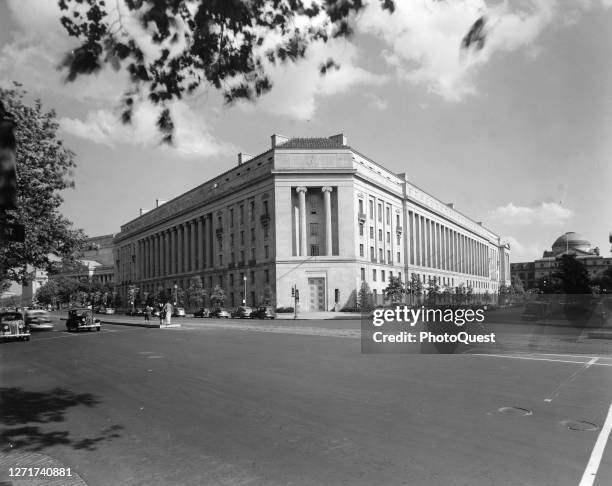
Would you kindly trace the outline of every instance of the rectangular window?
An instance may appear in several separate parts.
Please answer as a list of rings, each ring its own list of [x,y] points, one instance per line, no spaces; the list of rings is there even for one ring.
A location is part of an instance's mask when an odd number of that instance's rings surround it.
[[[222,217],[220,216],[218,216],[218,228],[222,229]]]
[[[230,227],[233,227],[234,225],[234,212],[233,208],[231,209],[230,210]]]
[[[370,238],[373,239],[374,239],[374,227],[372,226],[370,226]]]
[[[379,261],[380,263],[384,263],[383,250],[381,249],[379,249]]]
[[[364,245],[362,244],[360,244],[359,247],[360,256],[363,257],[364,255]]]
[[[396,226],[400,226],[400,215],[398,214],[396,214]]]
[[[250,216],[251,220],[255,220],[255,201],[251,200],[249,204],[250,208]]]
[[[252,271],[250,273],[250,282],[253,283],[255,282],[255,273],[256,272]]]
[[[263,214],[267,216],[268,214],[269,216],[269,210],[268,201],[266,200],[264,201],[263,202]]]
[[[241,231],[240,234],[240,244],[243,245],[244,245],[245,240],[244,237],[244,231]]]
[[[264,279],[265,283],[269,283],[269,271],[270,270],[266,269],[264,271]]]
[[[317,223],[310,223],[310,235],[313,236],[318,236],[319,234],[319,224]]]
[[[310,245],[310,252],[311,256],[319,256],[319,245],[315,244],[314,245]]]
[[[398,234],[396,237],[396,244],[399,246],[401,243],[400,238],[402,237]]]
[[[397,262],[398,264],[401,263],[400,254],[400,252],[397,252]]]
[[[264,250],[265,258],[269,258],[269,246],[266,245],[264,248]]]
[[[383,234],[382,229],[379,229],[378,232],[378,240],[382,242],[383,240]]]
[[[384,282],[385,282],[385,270],[381,270],[381,281]]]
[[[244,263],[245,257],[244,259],[245,253],[244,255],[244,250],[240,250],[240,262],[243,263]]]
[[[378,221],[382,222],[383,215],[382,214],[382,204],[378,204]]]
[[[369,217],[370,219],[374,219],[374,204],[372,200],[369,200]]]
[[[230,235],[230,247],[234,247],[234,235],[232,232]]]
[[[373,281],[377,281],[377,273],[376,269],[373,269],[372,277]]]
[[[269,236],[269,228],[268,226],[264,226],[264,239],[267,239]]]
[[[255,248],[251,248],[251,259],[254,260],[255,260],[256,256],[255,251],[256,253],[256,249]]]
[[[371,260],[374,260],[375,258],[375,251],[373,246],[371,246],[370,249],[370,256]]]
[[[359,213],[363,213],[363,200],[359,199],[358,202],[359,209]]]
[[[388,231],[386,236],[387,236],[386,240],[388,244],[389,243],[390,245],[391,239],[391,233],[389,232]]]
[[[360,270],[361,276],[361,280],[364,281],[365,279],[365,268],[361,268]]]
[[[386,209],[386,224],[389,225],[390,223],[390,209],[388,206]]]
[[[359,235],[362,236],[364,235],[364,226],[365,225],[361,224],[359,226]]]
[[[235,253],[233,252],[231,252],[230,257],[230,263],[234,264],[235,262]]]
[[[229,277],[229,283],[230,287],[233,287],[234,285],[234,274],[230,274]]]
[[[219,265],[222,266],[223,264],[223,255],[221,254],[218,255],[219,261]]]
[[[255,229],[253,228],[249,231],[251,231],[251,241],[256,241]]]
[[[244,224],[244,205],[240,205],[239,208],[239,213],[240,223],[241,225]]]
[[[387,250],[387,262],[388,264],[392,263],[391,260],[391,251],[389,250]]]

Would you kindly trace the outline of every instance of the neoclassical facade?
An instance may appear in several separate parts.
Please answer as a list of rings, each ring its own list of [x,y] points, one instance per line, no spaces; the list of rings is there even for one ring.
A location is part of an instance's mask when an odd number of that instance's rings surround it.
[[[512,278],[520,280],[526,290],[541,288],[553,282],[555,273],[558,271],[559,259],[566,254],[575,256],[577,260],[584,264],[591,280],[599,277],[612,266],[612,257],[602,257],[598,248],[592,246],[591,242],[577,232],[566,232],[558,237],[552,244],[551,250],[545,250],[541,258],[528,262],[517,262],[511,264],[511,274]]]
[[[135,285],[143,292],[156,292],[160,289],[187,288],[194,277],[199,276],[207,291],[218,285],[225,291],[228,306],[239,305],[244,299],[250,306],[269,301],[278,306],[292,306],[291,289],[295,285],[300,293],[299,310],[303,312],[338,309],[353,304],[362,282],[366,281],[373,292],[380,296],[392,275],[407,280],[413,273],[427,285],[434,276],[446,287],[470,286],[475,293],[493,293],[510,281],[509,247],[501,243],[498,235],[412,184],[405,175],[391,172],[349,146],[345,137],[341,134],[327,138],[287,138],[273,134],[270,149],[256,157],[240,153],[237,166],[188,192],[123,225],[115,238],[116,280],[125,299],[129,285]]]

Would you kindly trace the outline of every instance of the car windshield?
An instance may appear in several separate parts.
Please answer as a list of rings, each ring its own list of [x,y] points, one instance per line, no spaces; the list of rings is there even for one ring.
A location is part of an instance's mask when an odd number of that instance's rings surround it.
[[[17,320],[21,320],[22,318],[21,314],[19,313],[6,313],[0,315],[0,322],[4,322]]]

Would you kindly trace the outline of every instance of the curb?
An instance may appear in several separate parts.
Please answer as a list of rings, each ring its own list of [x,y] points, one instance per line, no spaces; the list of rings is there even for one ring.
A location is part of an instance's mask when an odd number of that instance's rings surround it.
[[[101,324],[117,325],[124,326],[136,327],[151,328],[160,328],[159,324],[132,323],[127,322],[100,320]],[[62,317],[60,317],[60,321],[66,321],[67,319],[68,318]]]
[[[588,338],[591,339],[607,339],[612,340],[612,331],[604,332],[606,331],[601,331],[597,332],[589,332],[588,334]]]

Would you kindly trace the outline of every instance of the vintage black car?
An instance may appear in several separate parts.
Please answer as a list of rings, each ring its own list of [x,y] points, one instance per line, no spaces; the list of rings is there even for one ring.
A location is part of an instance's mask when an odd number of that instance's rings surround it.
[[[254,310],[251,314],[251,318],[256,319],[273,319],[275,318],[275,314],[273,309],[269,306],[261,306]]]
[[[12,339],[29,341],[30,337],[30,331],[29,327],[25,322],[21,313],[19,312],[2,312],[0,315],[0,338],[2,341],[7,340],[14,340]]]
[[[201,318],[205,318],[210,317],[210,309],[209,309],[205,307],[201,307],[201,308],[193,313],[194,317]]]
[[[100,320],[95,318],[91,309],[85,308],[78,308],[74,309],[69,309],[68,316],[66,323],[66,328],[68,331],[93,330],[100,331],[101,327]]]

